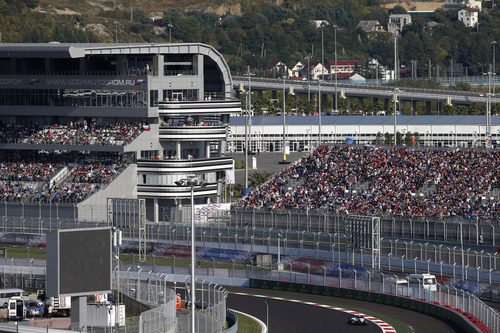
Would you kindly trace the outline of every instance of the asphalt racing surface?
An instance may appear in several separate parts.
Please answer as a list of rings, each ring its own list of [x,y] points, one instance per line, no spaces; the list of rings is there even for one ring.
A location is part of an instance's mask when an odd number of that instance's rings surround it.
[[[273,333],[342,332],[348,333],[353,332],[383,332],[380,328],[369,322],[367,326],[354,326],[347,323],[349,314],[329,309],[298,303],[255,297],[229,294],[227,301],[227,307],[252,315],[266,323],[266,300],[269,307],[269,331]],[[324,304],[331,304],[348,309],[353,308],[362,312],[367,311],[375,314],[383,314],[400,321],[409,326],[417,333],[453,333],[460,332],[458,329],[432,317],[416,312],[392,306],[355,300],[317,295],[270,290],[230,287],[229,291],[253,294],[274,296],[291,299],[299,299]]]

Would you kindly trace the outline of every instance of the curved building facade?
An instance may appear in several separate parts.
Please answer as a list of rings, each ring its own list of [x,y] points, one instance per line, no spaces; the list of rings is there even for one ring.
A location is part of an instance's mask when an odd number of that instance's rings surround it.
[[[20,151],[33,154],[27,157],[36,159],[35,153],[43,150],[50,155],[68,151],[80,156],[114,158],[127,159],[127,177],[117,177],[106,191],[98,191],[78,204],[79,214],[93,220],[105,218],[105,198],[146,199],[147,220],[162,221],[170,208],[181,205],[190,198],[190,187],[178,187],[175,182],[194,173],[207,185],[194,191],[195,201],[200,204],[219,200],[226,171],[233,168],[232,156],[226,154],[226,147],[229,117],[241,113],[240,101],[232,99],[232,78],[227,64],[220,53],[210,46],[198,43],[170,44],[0,44],[0,121],[28,133],[45,126],[50,129],[43,133],[52,135],[49,125],[54,124],[53,128],[73,128],[75,123],[85,127],[102,122],[112,127],[117,123],[126,129],[128,124],[141,124],[140,134],[119,144],[114,144],[120,135],[103,143],[100,137],[89,137],[88,140],[55,142],[50,140],[34,140],[28,135],[14,139],[4,136],[0,141],[0,153],[6,159],[17,159]],[[86,215],[90,205],[95,212],[90,216]],[[68,169],[75,168],[74,162]]]

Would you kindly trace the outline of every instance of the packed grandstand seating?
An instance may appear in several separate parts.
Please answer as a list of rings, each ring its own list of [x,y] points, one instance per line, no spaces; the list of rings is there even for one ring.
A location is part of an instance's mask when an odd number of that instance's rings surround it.
[[[322,209],[353,214],[376,215],[432,216],[438,217],[449,216],[478,217],[492,219],[498,219],[500,215],[500,150],[495,150],[398,148],[366,146],[342,145],[340,146],[322,146],[295,164],[282,171],[264,184],[259,186],[236,205],[242,206],[266,208],[286,208],[306,210]]]
[[[98,161],[94,162],[84,161],[77,164],[72,163],[66,165],[56,162],[12,162],[4,161],[0,163],[0,170],[2,173],[0,176],[0,200],[13,201],[58,202],[78,202],[83,200],[93,193],[97,191],[113,181],[126,166],[124,162],[119,161]],[[56,174],[67,166],[69,172],[57,182],[51,181]]]
[[[5,162],[0,162],[0,180],[5,181],[33,181],[37,182],[42,181],[48,181],[48,179],[64,166],[60,163],[38,162],[23,161]]]
[[[85,119],[80,121],[70,121],[64,124],[41,125],[37,123],[25,124],[1,124],[0,129],[0,142],[7,143],[42,144],[99,145],[124,145],[129,143],[137,137],[145,129],[150,127],[143,122],[124,123],[120,122],[116,123],[107,123],[94,120],[87,122]]]

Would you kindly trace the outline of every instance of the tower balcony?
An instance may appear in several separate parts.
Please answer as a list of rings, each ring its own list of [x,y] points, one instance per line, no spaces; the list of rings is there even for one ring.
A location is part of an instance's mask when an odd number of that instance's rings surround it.
[[[165,101],[159,102],[159,115],[168,117],[179,116],[183,116],[222,115],[226,114],[231,115],[239,115],[241,112],[241,105],[240,101],[234,100],[214,100],[212,101]]]
[[[160,141],[203,141],[226,140],[226,126],[205,126],[201,125],[199,126],[160,126],[159,131],[159,135]]]

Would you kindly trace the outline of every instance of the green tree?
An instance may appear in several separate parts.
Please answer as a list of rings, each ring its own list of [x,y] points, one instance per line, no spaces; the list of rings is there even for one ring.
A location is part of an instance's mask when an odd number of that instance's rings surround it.
[[[250,185],[251,187],[255,187],[266,182],[272,175],[271,173],[267,172],[263,171],[265,172],[255,172],[250,175],[249,179]]]

